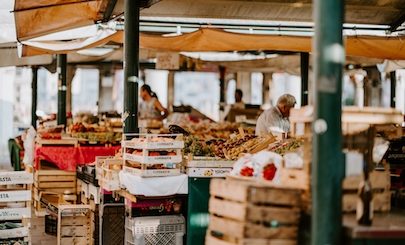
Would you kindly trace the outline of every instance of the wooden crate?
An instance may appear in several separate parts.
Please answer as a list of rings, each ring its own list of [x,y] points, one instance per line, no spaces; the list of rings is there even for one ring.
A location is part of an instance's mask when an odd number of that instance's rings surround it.
[[[236,244],[245,244],[243,239],[266,239],[268,243],[273,240],[281,240],[287,242],[286,244],[296,244],[296,240],[298,235],[298,225],[300,218],[301,190],[289,188],[268,187],[248,182],[217,179],[212,179],[210,186],[209,212],[211,213],[207,236],[212,236],[224,242],[232,242]],[[222,234],[218,237],[214,234]]]
[[[78,245],[86,245],[91,244],[92,237],[91,232],[91,221],[90,217],[91,209],[90,205],[58,205],[58,216],[57,239],[57,245],[69,245],[73,244]]]
[[[389,211],[391,207],[390,177],[390,173],[389,168],[387,163],[385,171],[374,171],[370,173],[370,178],[371,186],[374,190],[373,197],[374,207],[374,211]],[[360,182],[363,180],[364,176],[351,176],[345,178],[343,182],[343,186],[342,207],[344,212],[352,212],[356,211],[356,208],[358,195],[357,193]]]
[[[52,192],[63,193],[67,190],[72,193],[76,193],[76,172],[72,172],[60,170],[37,170],[34,174],[34,185],[37,189]]]
[[[25,171],[14,171],[12,172],[0,172],[0,184],[5,185],[2,187],[0,187],[0,221],[5,220],[21,220],[24,218],[31,218],[31,188],[33,181],[33,174]]]

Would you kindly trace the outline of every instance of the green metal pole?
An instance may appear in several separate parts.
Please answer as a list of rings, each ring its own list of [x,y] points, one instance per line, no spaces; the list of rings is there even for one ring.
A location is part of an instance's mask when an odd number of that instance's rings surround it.
[[[219,66],[219,75],[220,73],[219,79],[220,85],[219,83],[220,89],[220,110],[222,111],[224,110],[225,102],[225,93],[226,95],[225,88],[225,81],[226,67],[222,66]]]
[[[342,150],[341,109],[342,72],[345,59],[345,52],[343,44],[342,29],[344,18],[344,0],[314,0],[314,7],[315,35],[313,46],[314,56],[314,97],[313,142],[312,183],[312,221],[311,232],[312,238],[311,245],[340,245],[342,233],[342,183],[345,168]]]
[[[32,97],[31,116],[31,124],[34,128],[35,130],[37,127],[37,117],[36,113],[37,107],[37,87],[38,79],[38,66],[33,66],[32,69],[33,76],[32,79]]]
[[[301,68],[301,106],[309,105],[308,104],[308,93],[309,67],[309,53],[301,53],[301,57],[300,55],[301,60],[300,64]]]
[[[396,71],[392,71],[394,72],[390,72],[390,80],[391,84],[390,91],[390,105],[392,108],[396,108],[395,98],[396,96]]]
[[[123,131],[125,133],[134,133],[139,132],[138,125],[138,89],[139,57],[139,25],[140,5],[140,1],[132,0],[125,0],[125,5],[124,16],[125,20],[124,27],[124,90]]]
[[[58,105],[57,120],[57,124],[59,125],[63,124],[66,128],[66,92],[67,88],[66,83],[67,58],[67,54],[58,54],[57,59],[58,84]]]

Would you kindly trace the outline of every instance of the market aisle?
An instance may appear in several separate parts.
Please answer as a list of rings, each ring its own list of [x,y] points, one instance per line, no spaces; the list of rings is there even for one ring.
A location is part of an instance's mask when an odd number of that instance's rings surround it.
[[[34,207],[32,206],[31,224],[31,228],[30,230],[32,245],[55,245],[57,244],[57,240],[56,236],[52,236],[45,233],[45,218],[43,217],[36,217],[34,213]]]

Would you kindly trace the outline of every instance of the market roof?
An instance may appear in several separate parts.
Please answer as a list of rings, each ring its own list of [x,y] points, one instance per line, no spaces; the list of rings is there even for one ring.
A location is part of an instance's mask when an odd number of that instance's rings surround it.
[[[181,0],[145,0],[140,2],[142,8],[140,14],[144,17],[172,17],[195,18],[215,18],[223,20],[265,20],[313,23],[313,0],[307,0]],[[20,41],[54,32],[105,21],[116,18],[124,12],[124,0],[89,0],[85,1],[69,0],[62,1],[46,0],[15,0],[15,15],[17,30],[17,37]],[[402,0],[345,0],[345,23],[387,25],[387,30],[395,31],[404,29],[400,26],[405,21],[405,6]]]

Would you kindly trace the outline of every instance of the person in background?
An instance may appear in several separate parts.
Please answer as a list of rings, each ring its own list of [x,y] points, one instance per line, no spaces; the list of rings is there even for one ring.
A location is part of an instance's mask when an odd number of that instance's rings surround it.
[[[255,133],[258,135],[262,132],[266,134],[270,132],[277,132],[288,133],[290,129],[290,123],[288,120],[290,109],[293,108],[296,103],[296,100],[294,96],[290,94],[284,94],[278,98],[277,105],[269,109],[262,112],[257,121]]]
[[[166,118],[168,114],[168,110],[162,106],[158,99],[156,95],[151,89],[149,85],[144,84],[141,88],[140,91],[140,96],[143,100],[145,102],[141,103],[140,102],[139,114],[141,119],[153,120],[151,119],[153,119],[161,121]]]
[[[242,90],[238,89],[236,89],[235,92],[235,102],[232,106],[233,109],[245,109],[245,105],[243,101],[242,100],[243,94]]]

